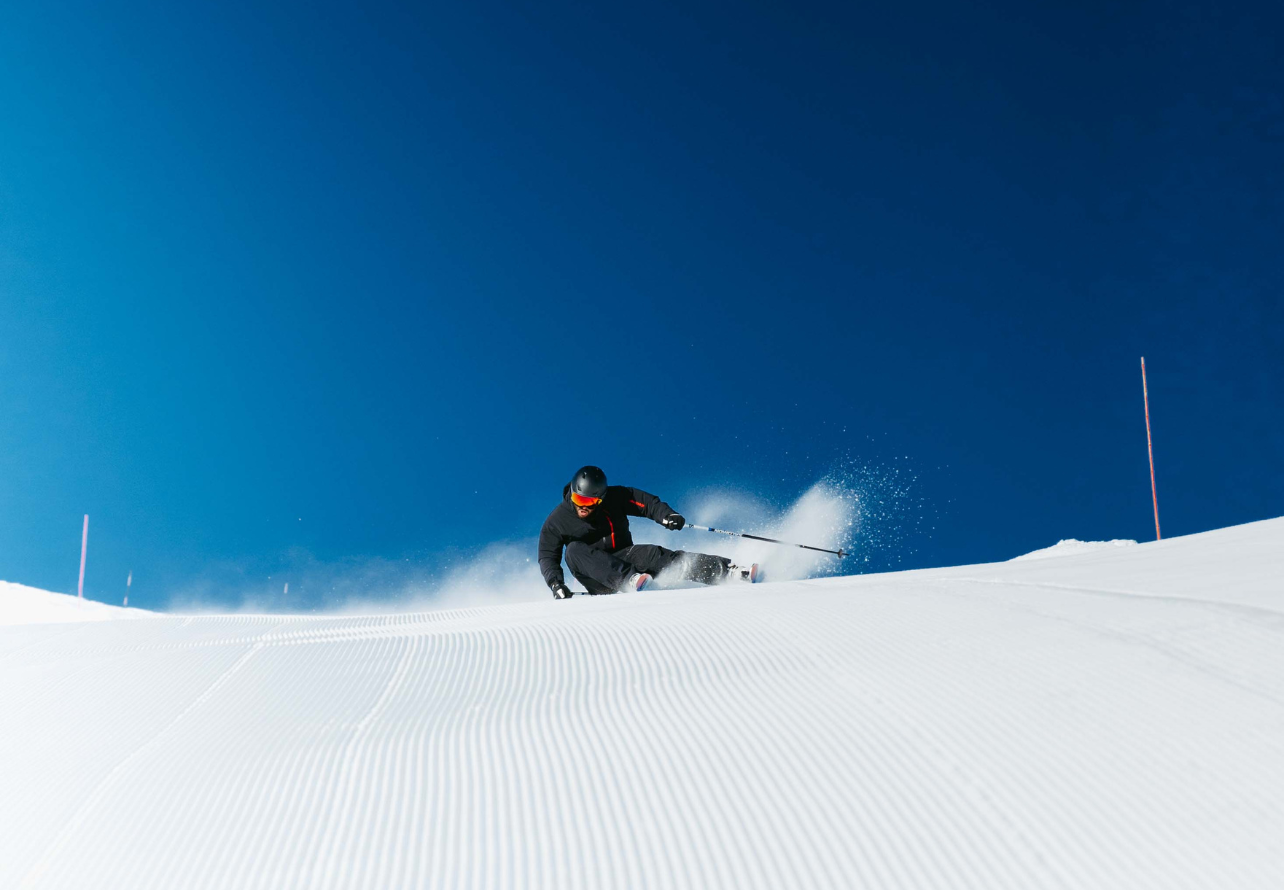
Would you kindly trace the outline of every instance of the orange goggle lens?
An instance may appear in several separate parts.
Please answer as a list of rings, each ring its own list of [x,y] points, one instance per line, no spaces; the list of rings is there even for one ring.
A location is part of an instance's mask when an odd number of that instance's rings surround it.
[[[603,500],[599,497],[586,497],[571,491],[571,499],[574,504],[578,506],[585,507],[596,505]]]

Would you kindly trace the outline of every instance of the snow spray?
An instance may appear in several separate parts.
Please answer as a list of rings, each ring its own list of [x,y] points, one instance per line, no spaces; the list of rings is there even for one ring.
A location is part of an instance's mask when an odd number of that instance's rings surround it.
[[[847,460],[790,502],[778,505],[750,493],[749,486],[724,486],[687,492],[657,492],[695,524],[744,530],[759,536],[811,544],[826,550],[843,550],[846,560],[832,554],[696,530],[673,532],[642,518],[632,520],[630,527],[635,543],[726,556],[739,566],[759,562],[765,581],[786,581],[897,568],[901,557],[913,552],[908,540],[922,532],[923,502],[916,489],[917,477],[905,464],[872,464]],[[239,581],[223,584],[211,580],[171,601],[170,610],[201,614],[296,612],[302,610],[332,614],[377,614],[478,607],[551,599],[536,559],[537,544],[532,527],[530,537],[496,541],[462,553],[424,553],[413,559],[367,558],[324,563],[305,553],[296,553],[290,566],[293,594],[278,586],[268,598],[256,590],[238,591]],[[696,587],[673,572],[672,578],[656,577],[656,587]],[[240,602],[229,610],[227,600]],[[568,583],[580,587],[567,573]]]

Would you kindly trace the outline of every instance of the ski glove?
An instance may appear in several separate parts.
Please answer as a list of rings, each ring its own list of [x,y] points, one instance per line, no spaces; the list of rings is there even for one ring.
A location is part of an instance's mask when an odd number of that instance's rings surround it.
[[[671,530],[681,530],[686,524],[685,518],[681,514],[673,513],[668,516],[662,523],[665,527]]]
[[[570,598],[573,594],[564,583],[556,583],[551,589],[555,598],[560,600]]]

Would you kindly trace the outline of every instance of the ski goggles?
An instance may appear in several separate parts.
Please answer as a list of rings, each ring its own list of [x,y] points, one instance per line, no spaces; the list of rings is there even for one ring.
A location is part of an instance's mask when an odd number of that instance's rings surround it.
[[[594,506],[602,502],[602,498],[598,497],[590,497],[581,495],[575,492],[571,492],[570,496],[572,501],[576,506],[585,507]]]

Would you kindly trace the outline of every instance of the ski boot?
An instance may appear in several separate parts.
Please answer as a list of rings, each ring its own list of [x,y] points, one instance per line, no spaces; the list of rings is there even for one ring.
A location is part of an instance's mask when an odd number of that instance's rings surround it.
[[[622,592],[643,591],[652,579],[651,574],[639,573],[631,576],[623,587]]]

